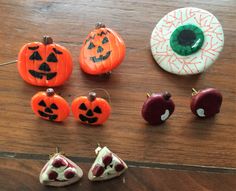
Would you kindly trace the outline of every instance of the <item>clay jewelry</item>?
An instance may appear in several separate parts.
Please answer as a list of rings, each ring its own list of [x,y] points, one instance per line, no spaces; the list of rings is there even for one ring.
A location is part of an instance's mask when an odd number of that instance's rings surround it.
[[[175,105],[171,98],[171,94],[168,92],[164,92],[166,93],[154,93],[150,96],[151,95],[147,94],[147,99],[144,103],[142,109],[142,115],[143,117],[149,124],[154,125],[158,125],[164,122],[171,116],[174,111],[175,107]]]
[[[108,73],[115,68],[120,65],[123,60],[125,56],[125,50],[126,50],[124,42],[120,35],[112,29],[108,28],[103,24],[102,23],[98,23],[95,27],[95,29],[90,32],[86,38],[84,42],[80,51],[79,60],[80,65],[82,70],[88,74],[97,75],[101,74]]]
[[[98,147],[95,151],[95,152],[97,156],[89,171],[88,175],[88,179],[92,181],[99,181],[111,179],[115,177],[117,177],[124,173],[127,169],[128,167],[124,161],[115,154],[109,150],[106,146],[102,148],[99,145]]]
[[[168,72],[179,75],[189,75],[196,74],[200,73],[204,71],[212,65],[218,57],[223,48],[224,42],[224,35],[223,30],[221,25],[217,19],[214,15],[205,10],[200,9],[191,7],[188,7],[175,10],[169,13],[162,18],[157,24],[152,33],[150,42],[151,46],[151,50],[154,58],[161,68]]]
[[[44,36],[42,42],[33,42],[25,44],[21,49],[18,55],[18,60],[17,65],[20,76],[28,83],[32,85],[39,86],[53,87],[62,85],[70,76],[72,71],[72,58],[70,52],[64,47],[60,45],[53,43],[52,37]]]
[[[78,181],[82,178],[83,174],[83,172],[81,168],[69,159],[65,157],[62,153],[57,151],[57,152],[51,156],[49,161],[47,162],[43,168],[40,173],[39,179],[41,184],[49,186],[60,187],[70,185]]]
[[[34,95],[31,100],[31,105],[32,109],[36,115],[46,120],[60,122],[64,120],[68,117],[70,111],[69,104],[60,96],[56,94],[52,88],[49,88],[45,91],[47,92],[39,92]]]
[[[192,97],[191,101],[190,106],[192,113],[201,118],[204,118],[211,117],[220,112],[220,108],[222,103],[222,94],[217,90],[213,88],[208,88],[203,90],[197,91],[194,88],[193,90]]]
[[[97,97],[95,92],[89,92],[88,96],[80,96],[73,100],[72,105],[72,110],[74,117],[80,121],[82,123],[88,124],[91,125],[100,125],[104,123],[109,117],[110,116],[111,108],[109,104],[105,99],[98,97]]]

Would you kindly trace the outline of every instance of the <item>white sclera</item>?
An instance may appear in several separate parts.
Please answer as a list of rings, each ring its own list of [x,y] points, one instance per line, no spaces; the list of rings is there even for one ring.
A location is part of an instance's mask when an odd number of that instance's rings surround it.
[[[224,42],[224,35],[223,30],[221,25],[217,19],[214,15],[205,10],[200,9],[191,7],[188,7],[175,10],[169,13],[162,18],[157,24],[152,33],[150,42],[151,44],[151,50],[154,58],[161,68],[171,73],[179,75],[189,75],[196,74],[200,73],[204,71],[212,65],[218,57],[223,48]],[[170,45],[170,38],[175,29],[180,26],[190,24],[194,25],[198,27],[203,31],[204,35],[204,42],[201,48],[196,52],[192,54],[187,56],[183,56],[179,55],[173,51]]]

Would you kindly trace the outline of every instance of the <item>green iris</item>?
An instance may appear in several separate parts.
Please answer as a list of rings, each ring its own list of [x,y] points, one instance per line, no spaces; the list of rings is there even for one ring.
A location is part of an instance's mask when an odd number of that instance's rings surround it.
[[[194,25],[188,24],[189,25],[184,25],[177,28],[172,34],[170,40],[170,45],[173,50],[173,51],[182,56],[187,56],[192,54],[196,52],[202,47],[204,40],[204,35],[201,29],[198,27]]]

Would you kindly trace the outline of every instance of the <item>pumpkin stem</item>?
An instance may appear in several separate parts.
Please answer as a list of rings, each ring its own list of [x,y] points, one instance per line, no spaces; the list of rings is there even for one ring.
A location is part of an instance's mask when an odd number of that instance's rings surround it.
[[[55,95],[55,92],[53,88],[48,88],[46,91],[46,95],[50,97],[51,96]]]
[[[163,95],[163,97],[165,100],[169,100],[171,96],[172,95],[168,92],[165,92]]]
[[[44,45],[48,45],[53,43],[53,39],[49,36],[43,36],[42,42]]]
[[[105,28],[106,27],[105,24],[104,24],[100,22],[99,22],[95,25],[95,29]]]
[[[96,98],[96,93],[94,92],[89,92],[88,98],[90,102],[93,102]]]

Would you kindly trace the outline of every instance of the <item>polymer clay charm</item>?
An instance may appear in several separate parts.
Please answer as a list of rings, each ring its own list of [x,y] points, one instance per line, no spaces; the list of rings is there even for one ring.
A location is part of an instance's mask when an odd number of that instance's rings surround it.
[[[60,45],[53,43],[53,39],[48,36],[44,36],[42,42],[33,42],[25,44],[21,49],[18,55],[18,61],[17,65],[20,76],[28,83],[32,85],[39,86],[53,87],[62,85],[70,76],[72,71],[72,58],[70,52],[64,47]]]
[[[80,121],[80,122],[91,125],[100,125],[104,123],[109,117],[110,116],[111,108],[109,104],[105,99],[97,97],[95,92],[89,92],[89,95],[87,96],[80,96],[73,100],[72,105],[72,110],[74,117]]]
[[[157,24],[152,33],[150,42],[151,46],[151,50],[154,58],[161,68],[168,72],[179,75],[189,75],[196,74],[200,73],[204,71],[212,65],[218,57],[223,48],[224,42],[224,35],[223,30],[221,25],[217,19],[214,15],[205,10],[200,9],[191,7],[188,7],[175,10],[169,13],[162,18]]]
[[[58,152],[56,152],[45,165],[41,171],[39,178],[41,184],[49,186],[60,187],[67,186],[72,184],[78,181],[82,178],[83,174],[83,172],[81,168],[69,159],[65,157],[62,153]]]
[[[125,50],[126,50],[124,42],[120,35],[112,29],[108,28],[103,24],[102,23],[98,23],[95,27],[95,29],[89,33],[84,42],[81,49],[79,57],[79,62],[82,69],[85,72],[92,75],[96,75],[108,73],[115,68],[120,65],[123,60],[125,56]]]
[[[101,181],[111,179],[115,177],[117,177],[124,173],[127,169],[128,167],[124,161],[106,147],[101,148],[100,145],[95,151],[95,152],[97,156],[92,166],[89,171],[88,175],[88,179],[92,181]]]
[[[49,88],[45,91],[47,92],[39,92],[32,97],[31,102],[31,106],[35,114],[43,119],[53,121],[60,122],[64,120],[68,117],[70,111],[69,104],[60,96],[56,94],[52,88]]]
[[[144,103],[142,109],[142,115],[143,117],[149,124],[154,125],[158,125],[166,121],[171,115],[174,111],[175,107],[175,105],[171,98],[171,94],[168,92],[164,92],[166,93],[155,93],[150,96],[151,95],[147,94],[147,99]]]
[[[191,102],[190,106],[191,108],[192,113],[201,118],[204,118],[211,117],[220,112],[220,108],[222,103],[222,94],[217,90],[213,88],[208,88],[200,91],[196,91],[194,88],[193,90]]]

